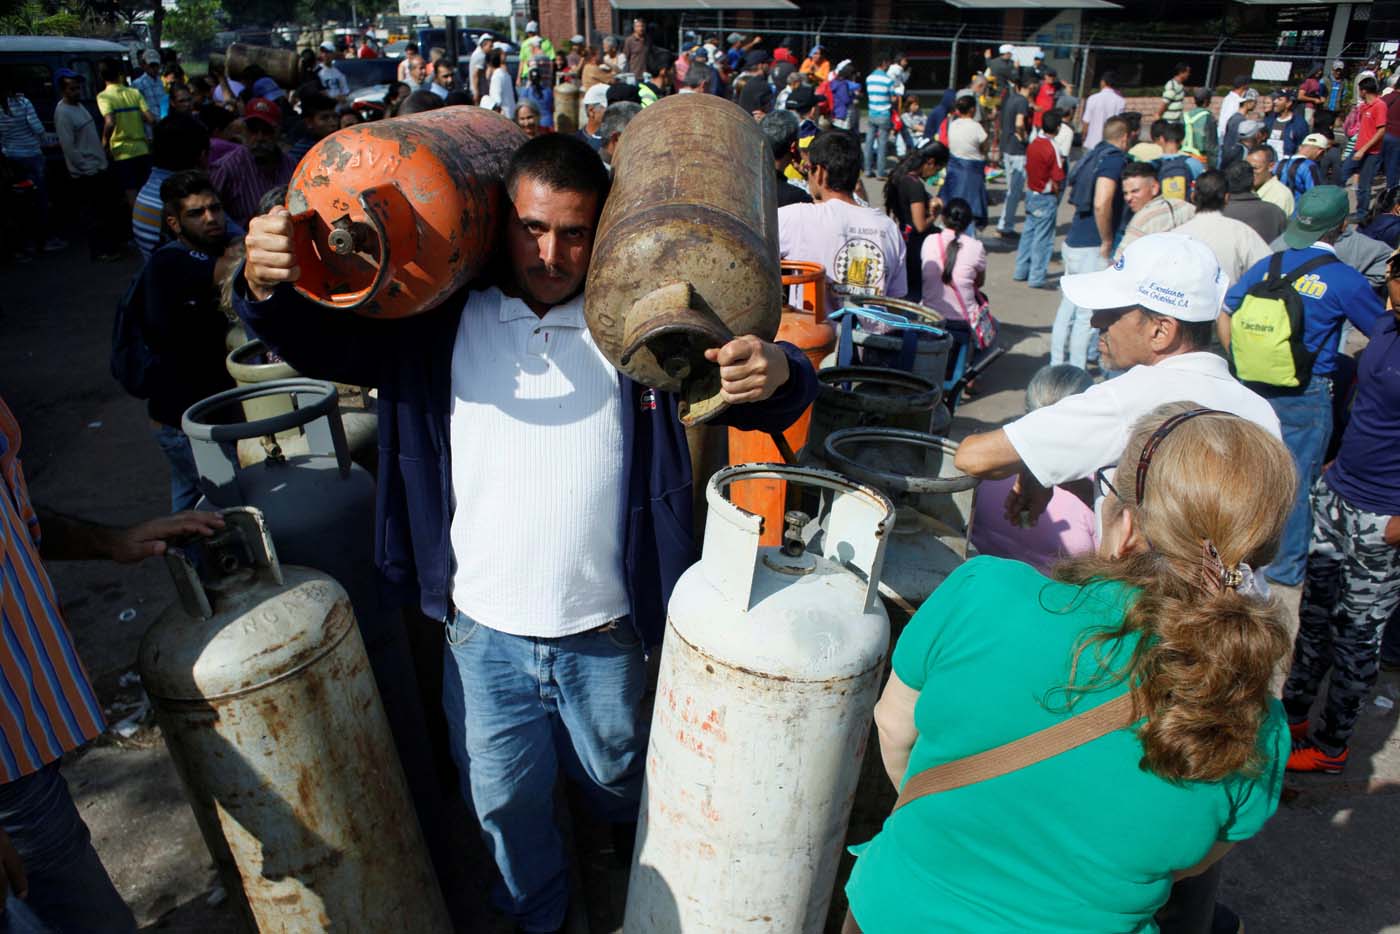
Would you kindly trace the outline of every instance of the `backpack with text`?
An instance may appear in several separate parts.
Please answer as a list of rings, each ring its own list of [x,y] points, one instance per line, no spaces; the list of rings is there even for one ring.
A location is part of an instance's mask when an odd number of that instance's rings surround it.
[[[1192,200],[1195,175],[1191,163],[1200,164],[1188,155],[1178,154],[1163,156],[1159,162],[1159,180],[1162,198],[1188,202]]]
[[[1309,260],[1285,275],[1282,271],[1283,252],[1273,254],[1264,278],[1249,289],[1239,307],[1230,317],[1230,371],[1242,382],[1254,389],[1300,389],[1306,387],[1310,379],[1316,352],[1309,351],[1303,343],[1304,311],[1303,298],[1297,288],[1298,283],[1323,266],[1340,260],[1330,253]]]
[[[117,306],[113,328],[109,362],[111,374],[129,394],[138,399],[149,399],[153,388],[157,358],[145,340],[141,330],[145,312],[145,270],[135,276]]]

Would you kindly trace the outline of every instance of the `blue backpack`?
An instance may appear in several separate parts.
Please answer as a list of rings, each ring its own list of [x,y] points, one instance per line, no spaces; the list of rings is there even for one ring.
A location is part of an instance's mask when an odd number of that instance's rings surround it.
[[[1159,168],[1158,174],[1162,198],[1191,202],[1195,179],[1199,174],[1201,163],[1192,156],[1184,154],[1163,155],[1158,162]]]
[[[1094,149],[1081,158],[1070,174],[1068,200],[1079,214],[1090,213],[1093,209],[1095,184],[1095,176],[1099,166],[1109,150],[1117,150],[1114,145],[1102,140]]]
[[[1275,176],[1298,198],[1318,184],[1319,173],[1313,160],[1298,154],[1289,157],[1275,167]]]

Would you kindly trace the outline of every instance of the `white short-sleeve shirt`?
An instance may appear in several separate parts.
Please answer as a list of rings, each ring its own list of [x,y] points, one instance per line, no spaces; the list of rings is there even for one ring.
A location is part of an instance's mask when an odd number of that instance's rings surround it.
[[[1195,352],[1170,357],[1150,366],[1137,366],[1122,375],[1023,416],[1004,427],[1008,437],[1026,467],[1042,485],[1050,486],[1092,476],[1098,468],[1116,464],[1136,422],[1154,409],[1170,402],[1190,402],[1244,417],[1281,439],[1280,422],[1266,399],[1242,385],[1230,374],[1226,360],[1210,352]]]

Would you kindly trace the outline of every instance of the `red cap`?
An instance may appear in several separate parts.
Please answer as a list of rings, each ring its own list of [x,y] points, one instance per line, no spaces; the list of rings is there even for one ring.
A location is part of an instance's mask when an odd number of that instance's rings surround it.
[[[788,49],[784,47],[778,47],[773,52],[773,60],[779,62],[786,62],[796,64],[796,60],[792,52]]]
[[[256,119],[264,122],[275,129],[281,128],[281,111],[277,104],[265,98],[254,98],[249,101],[245,107],[244,116],[245,121]]]

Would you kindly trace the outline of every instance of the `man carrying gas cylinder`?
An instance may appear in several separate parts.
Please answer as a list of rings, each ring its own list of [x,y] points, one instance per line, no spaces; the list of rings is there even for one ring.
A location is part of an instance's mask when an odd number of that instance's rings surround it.
[[[504,182],[508,197],[496,281],[475,281],[421,316],[386,322],[356,317],[305,301],[289,285],[300,277],[288,213],[281,208],[251,221],[236,304],[246,323],[303,374],[379,388],[380,465],[377,510],[377,562],[390,591],[446,625],[444,702],[456,761],[501,875],[495,900],[528,933],[560,930],[567,912],[567,860],[553,814],[553,789],[561,767],[618,832],[621,852],[630,853],[645,757],[644,653],[658,648],[671,587],[693,561],[690,460],[675,396],[645,388],[614,370],[584,324],[582,290],[610,178],[595,152],[573,136],[549,135],[527,141],[513,156]],[[741,429],[782,430],[816,397],[815,372],[797,348],[742,335],[706,355],[720,367],[723,400],[732,404],[718,419]]]

